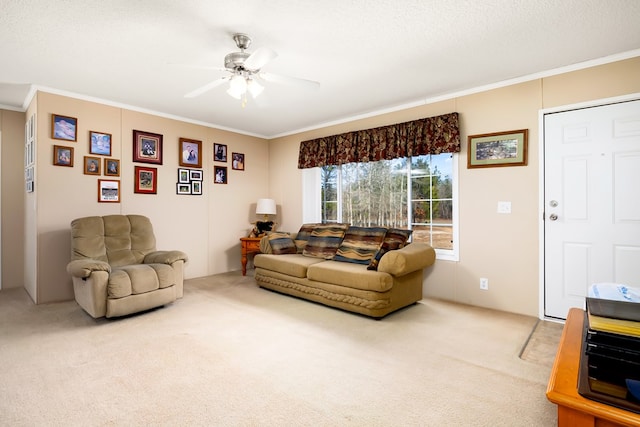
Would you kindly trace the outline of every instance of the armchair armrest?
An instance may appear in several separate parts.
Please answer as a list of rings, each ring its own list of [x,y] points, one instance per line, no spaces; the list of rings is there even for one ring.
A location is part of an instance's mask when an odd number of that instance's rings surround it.
[[[436,257],[435,250],[429,245],[425,243],[414,242],[401,249],[389,251],[383,255],[378,266],[378,271],[385,272],[397,277],[422,269],[433,264]]]
[[[144,257],[143,263],[146,264],[169,264],[169,265],[181,260],[187,263],[188,259],[187,254],[181,251],[174,250],[172,251],[157,251],[149,253]]]
[[[74,277],[83,278],[87,278],[95,271],[105,271],[110,274],[111,268],[109,264],[103,261],[96,260],[92,259],[80,259],[78,260],[74,260],[68,263],[67,268],[67,272]]]

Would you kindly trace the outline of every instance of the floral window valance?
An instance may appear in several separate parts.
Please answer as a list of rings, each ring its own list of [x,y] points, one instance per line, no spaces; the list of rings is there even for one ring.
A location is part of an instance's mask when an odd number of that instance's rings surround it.
[[[460,151],[460,137],[457,112],[443,115],[375,128],[350,132],[301,142],[299,156],[298,169],[359,162],[368,162],[428,154],[438,154],[446,152],[454,153]]]

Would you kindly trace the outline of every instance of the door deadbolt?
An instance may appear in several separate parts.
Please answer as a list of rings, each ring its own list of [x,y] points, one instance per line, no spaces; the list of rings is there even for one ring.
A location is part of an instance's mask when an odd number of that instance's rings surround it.
[[[550,206],[552,207],[556,207],[558,206],[558,202],[555,200],[551,200],[549,203]]]

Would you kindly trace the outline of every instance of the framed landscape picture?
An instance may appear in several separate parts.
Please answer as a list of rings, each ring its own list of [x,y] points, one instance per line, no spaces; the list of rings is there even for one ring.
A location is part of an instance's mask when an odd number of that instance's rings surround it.
[[[54,139],[69,141],[77,141],[77,118],[55,114],[52,114],[52,119],[51,138]]]
[[[107,203],[118,203],[121,201],[120,186],[120,180],[114,180],[98,179],[98,202]]]
[[[479,168],[509,166],[523,166],[527,164],[527,155],[528,133],[527,129],[520,130],[474,135],[468,136],[468,168]]]

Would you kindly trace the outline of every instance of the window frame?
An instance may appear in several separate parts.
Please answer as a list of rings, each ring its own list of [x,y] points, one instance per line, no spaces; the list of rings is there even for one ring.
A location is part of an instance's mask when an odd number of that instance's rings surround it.
[[[303,222],[307,223],[312,222],[322,222],[321,177],[321,168],[317,167],[315,168],[303,169],[303,177],[302,194],[303,206]],[[452,202],[452,229],[453,249],[435,249],[437,259],[451,261],[459,261],[459,193],[458,189],[459,171],[458,163],[459,159],[459,153],[448,153],[452,155],[452,194],[451,198]],[[341,170],[338,168],[338,183],[337,187],[338,195],[338,217],[340,222],[342,213],[342,199]],[[408,223],[412,229],[413,223],[411,208],[412,198],[409,184],[407,192],[408,208]],[[410,170],[408,169],[409,179],[410,177]]]

